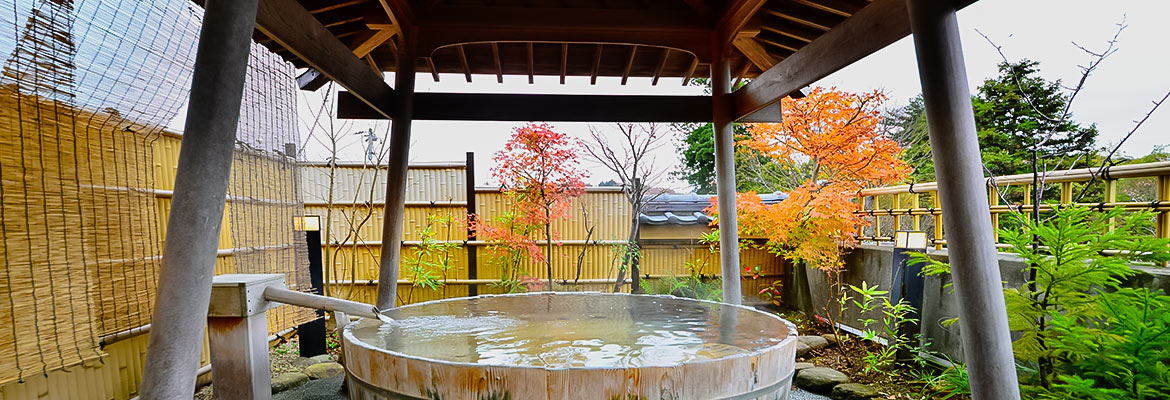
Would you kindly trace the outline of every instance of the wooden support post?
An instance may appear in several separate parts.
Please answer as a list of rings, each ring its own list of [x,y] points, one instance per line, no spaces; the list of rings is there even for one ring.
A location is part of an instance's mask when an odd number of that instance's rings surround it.
[[[169,399],[190,398],[194,392],[201,347],[207,322],[206,318],[225,202],[248,59],[258,4],[258,0],[207,0],[194,67],[188,112],[175,180],[172,202],[151,322],[152,329],[144,366],[141,397],[147,399]]]
[[[212,373],[214,378],[214,396],[219,399],[245,399],[260,400],[271,399],[271,375],[268,352],[268,331],[266,311],[278,304],[265,300],[263,293],[270,287],[285,288],[285,277],[281,274],[228,274],[215,277],[211,292],[211,298],[208,310],[208,335],[211,354]]]
[[[1112,203],[1116,202],[1117,197],[1118,183],[1116,179],[1105,179],[1104,184],[1103,203]],[[1116,218],[1110,218],[1108,225],[1108,229],[1111,233],[1116,229]]]
[[[1033,201],[1032,192],[1032,184],[1028,184],[1023,186],[1023,205],[1031,205]]]
[[[934,246],[936,250],[940,250],[944,247],[940,241],[944,240],[944,235],[941,202],[938,191],[934,191],[932,194],[932,208],[938,212],[932,214],[934,225],[934,237],[936,242]]]
[[[378,290],[375,305],[380,309],[386,310],[395,307],[404,222],[405,191],[406,187],[415,80],[416,47],[414,34],[404,34],[398,48],[400,61],[397,65],[395,90],[396,100],[393,111],[390,144],[390,154],[385,201],[385,214],[383,226]]]
[[[866,211],[865,202],[866,197],[859,192],[858,195],[858,209],[863,212]],[[864,224],[860,224],[856,226],[856,236],[864,236]],[[862,218],[864,223],[864,215]]]
[[[1061,182],[1060,195],[1060,204],[1063,205],[1071,204],[1072,202],[1073,191],[1072,182]]]
[[[465,176],[466,196],[466,212],[468,216],[468,223],[467,227],[468,235],[468,240],[477,240],[477,233],[474,228],[473,224],[478,217],[475,190],[475,171],[474,152],[466,152]],[[465,244],[468,259],[467,263],[468,267],[468,279],[478,279],[477,252],[477,247]],[[468,296],[474,296],[478,295],[478,285],[468,285]]]
[[[720,257],[722,278],[723,300],[729,304],[741,304],[742,300],[739,260],[738,231],[736,201],[736,188],[734,150],[735,139],[731,115],[730,60],[723,56],[724,52],[721,45],[718,53],[722,59],[713,63],[711,76],[712,88],[713,122],[715,141],[716,177],[718,208],[718,224],[720,236]]]
[[[900,193],[892,194],[893,198],[893,209],[897,210],[902,208],[902,199]],[[893,224],[895,235],[896,237],[896,232],[901,229],[901,214],[896,212],[893,218]]]
[[[983,171],[954,3],[931,0],[906,0],[914,40],[940,197],[953,211],[944,215],[949,229],[948,249],[954,287],[959,306],[960,331],[972,396],[977,399],[1016,400],[1020,395],[999,265],[990,220],[982,211],[989,208]]]
[[[1157,220],[1156,233],[1159,238],[1170,238],[1170,212],[1164,211],[1157,212]],[[1170,203],[1170,175],[1158,177],[1157,190],[1157,201],[1161,203]]]

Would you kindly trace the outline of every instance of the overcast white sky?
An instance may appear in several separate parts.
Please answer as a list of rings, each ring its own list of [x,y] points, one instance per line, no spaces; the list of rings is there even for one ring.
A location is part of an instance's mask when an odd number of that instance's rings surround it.
[[[1170,25],[1163,20],[1170,11],[1170,2],[1149,0],[980,0],[959,13],[969,80],[973,91],[984,79],[996,75],[996,65],[1002,60],[993,47],[975,32],[977,28],[1000,44],[1010,59],[1030,58],[1039,61],[1043,77],[1068,81],[1079,79],[1078,65],[1086,63],[1090,58],[1072,45],[1073,41],[1092,49],[1102,49],[1124,17],[1128,27],[1120,37],[1119,51],[1106,61],[1088,83],[1074,106],[1074,119],[1083,123],[1097,123],[1101,132],[1099,145],[1115,144],[1133,127],[1133,121],[1145,115],[1153,101],[1170,91],[1170,74],[1166,73],[1170,60],[1165,42],[1170,35]],[[702,95],[702,87],[682,87],[679,79],[662,79],[658,86],[651,86],[648,79],[631,78],[628,86],[620,86],[618,78],[600,78],[596,86],[589,85],[588,78],[568,78],[567,85],[559,85],[557,77],[537,77],[534,85],[527,84],[527,77],[505,77],[504,84],[497,84],[494,75],[474,76],[473,83],[467,84],[462,75],[443,75],[437,84],[426,74],[419,74],[416,90],[443,92],[647,94]],[[477,152],[477,185],[489,182],[490,154],[502,148],[516,122],[464,122],[414,121],[411,152],[411,162],[462,161],[467,150]],[[901,105],[920,92],[912,40],[908,37],[816,83],[852,91],[883,89],[890,96],[889,106]],[[1170,104],[1165,106],[1121,149],[1132,156],[1148,153],[1154,146],[1170,144]],[[300,94],[302,138],[309,137],[309,110],[320,105],[322,92]],[[679,151],[672,141],[655,153],[659,167],[676,169]],[[340,154],[340,159],[359,160],[364,155],[364,144],[358,135],[351,135]],[[319,128],[308,141],[306,157],[321,160],[329,154],[317,139],[322,135]],[[553,123],[555,127],[585,140],[588,136],[590,123]],[[343,128],[355,133],[372,127],[383,137],[387,123],[350,122]],[[587,181],[594,184],[611,178],[599,168],[590,167],[593,176]],[[686,184],[671,181],[666,186],[686,190]]]

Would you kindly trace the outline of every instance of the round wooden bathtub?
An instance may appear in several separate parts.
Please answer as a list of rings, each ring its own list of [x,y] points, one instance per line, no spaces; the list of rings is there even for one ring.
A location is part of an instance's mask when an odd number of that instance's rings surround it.
[[[745,307],[666,296],[589,293],[536,293],[508,295],[492,295],[427,302],[385,312],[397,321],[391,325],[365,319],[344,327],[343,344],[350,399],[606,399],[787,399],[794,370],[796,331],[790,323],[770,314]]]

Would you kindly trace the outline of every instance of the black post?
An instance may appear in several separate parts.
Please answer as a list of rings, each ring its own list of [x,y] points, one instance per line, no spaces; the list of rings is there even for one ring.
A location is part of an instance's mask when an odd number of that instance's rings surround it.
[[[913,311],[907,315],[907,319],[919,320],[921,315],[924,289],[924,279],[921,273],[923,264],[911,262],[910,258],[912,254],[925,252],[925,249],[895,247],[892,254],[893,258],[892,287],[890,293],[890,304],[896,304],[900,301],[905,300],[907,304],[913,307]],[[897,333],[903,337],[914,339],[916,334],[920,332],[920,323],[907,323],[897,327]],[[915,355],[911,353],[910,349],[901,349],[896,356],[898,360],[912,360]]]
[[[311,357],[327,353],[326,332],[326,327],[323,310],[316,310],[317,318],[311,321],[301,324],[298,328],[300,357]],[[313,293],[324,296],[324,289],[321,234],[319,229],[308,230],[306,226],[304,233],[307,245],[307,253],[309,261],[309,269]]]
[[[466,152],[465,176],[466,196],[466,212],[468,215],[468,240],[476,240],[476,232],[473,226],[474,219],[479,217],[476,214],[475,181],[474,158],[474,152]],[[468,260],[468,279],[472,280],[478,279],[477,260],[477,247],[468,243],[466,249]],[[478,285],[471,283],[468,287],[468,296],[474,296],[478,295]]]

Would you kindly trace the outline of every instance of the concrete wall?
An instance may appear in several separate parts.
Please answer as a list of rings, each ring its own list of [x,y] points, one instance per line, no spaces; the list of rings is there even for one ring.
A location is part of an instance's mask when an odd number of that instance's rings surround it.
[[[923,337],[931,343],[928,349],[957,361],[963,360],[958,325],[942,326],[942,321],[958,316],[958,298],[945,285],[950,282],[950,276],[925,278],[920,328]],[[844,286],[854,299],[860,297],[848,289],[848,285],[860,286],[863,280],[870,285],[877,284],[881,290],[889,290],[892,286],[894,248],[890,246],[861,245],[846,256],[846,266],[841,276]],[[789,267],[792,271],[786,284],[787,303],[793,307],[808,313],[814,313],[819,315],[834,314],[836,310],[826,310],[826,304],[830,303],[830,280],[825,272],[807,267]],[[1170,294],[1170,269],[1135,267],[1140,273],[1125,282],[1124,286],[1158,288]],[[1005,287],[1022,287],[1026,282],[1025,264],[1021,258],[1009,253],[999,253],[999,266]],[[880,313],[875,311],[866,316],[861,315],[858,309],[850,304],[844,310],[840,320],[847,328],[861,329],[860,321],[864,316],[880,320]],[[937,251],[932,250],[928,253],[936,259],[947,261],[948,255],[946,249]]]

